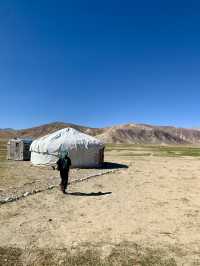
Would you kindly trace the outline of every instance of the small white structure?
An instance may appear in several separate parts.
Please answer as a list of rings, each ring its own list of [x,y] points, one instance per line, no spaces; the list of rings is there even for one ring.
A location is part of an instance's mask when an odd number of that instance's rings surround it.
[[[31,139],[10,139],[7,144],[7,159],[10,160],[18,160],[25,161],[30,160],[30,156],[31,154],[29,150],[31,145],[32,141]]]
[[[60,155],[67,151],[71,160],[73,167],[84,167],[82,168],[100,167],[104,160],[104,143],[97,139],[93,137],[80,132],[72,128],[65,128],[40,138],[33,141],[30,147],[31,155],[31,161],[33,165],[54,165],[58,159]]]

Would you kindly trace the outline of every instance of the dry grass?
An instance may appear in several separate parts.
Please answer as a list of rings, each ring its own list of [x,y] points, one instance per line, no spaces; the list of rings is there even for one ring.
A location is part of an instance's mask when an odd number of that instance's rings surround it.
[[[115,247],[108,256],[102,257],[100,253],[97,249],[93,248],[87,249],[83,251],[79,250],[73,253],[65,249],[61,250],[40,249],[34,250],[22,250],[18,248],[0,248],[0,265],[9,266],[13,265],[18,266],[26,265],[33,266],[48,266],[52,265],[71,266],[135,266],[133,265],[142,266],[175,266],[177,265],[175,260],[164,252],[165,251],[159,250],[148,249],[142,250],[136,245],[130,249],[123,245]]]
[[[112,152],[113,151],[118,152],[118,155],[123,156],[149,156],[172,157],[180,157],[184,156],[199,157],[200,155],[200,149],[199,147],[181,146],[169,146],[151,145],[147,145],[127,144],[108,144],[106,148],[107,153],[108,152]]]

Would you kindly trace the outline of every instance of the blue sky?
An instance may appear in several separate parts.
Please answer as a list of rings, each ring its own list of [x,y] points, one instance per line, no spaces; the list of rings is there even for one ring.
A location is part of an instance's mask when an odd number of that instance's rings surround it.
[[[62,121],[98,127],[133,122],[191,127],[200,127],[200,1],[158,0],[124,1],[114,0],[101,1],[75,0],[71,1],[53,0],[1,0],[0,5],[0,127],[24,128],[54,121]]]

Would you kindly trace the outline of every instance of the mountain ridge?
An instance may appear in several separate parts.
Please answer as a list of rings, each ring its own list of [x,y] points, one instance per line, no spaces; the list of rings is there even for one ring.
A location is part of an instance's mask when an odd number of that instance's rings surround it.
[[[175,127],[176,126],[160,126],[138,123],[131,123],[112,126],[110,127],[96,128],[70,123],[58,122],[54,122],[30,128],[17,130],[9,128],[5,129],[0,129],[0,139],[6,139],[19,137],[22,138],[32,138],[34,139],[56,131],[57,130],[68,127],[71,127],[89,135],[95,136],[100,139],[107,143],[124,143],[147,144],[200,144],[200,129]]]

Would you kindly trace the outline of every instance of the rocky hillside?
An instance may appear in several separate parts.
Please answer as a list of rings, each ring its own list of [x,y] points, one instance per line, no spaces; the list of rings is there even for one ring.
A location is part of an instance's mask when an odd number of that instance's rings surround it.
[[[171,127],[167,127],[155,126],[139,124],[127,124],[125,125],[111,127],[106,130],[101,134],[96,137],[101,139],[107,143],[126,143],[147,144],[200,144],[200,130]]]
[[[143,124],[128,124],[116,126],[105,128],[95,128],[87,127],[73,124],[58,122],[52,123],[43,125],[36,127],[21,130],[3,129],[0,130],[0,139],[6,139],[15,137],[30,138],[34,139],[39,137],[56,131],[57,130],[67,127],[71,127],[90,135],[95,136],[100,139],[107,143],[125,143],[148,144],[200,144],[200,129],[192,129],[180,128],[165,126],[155,126]]]

